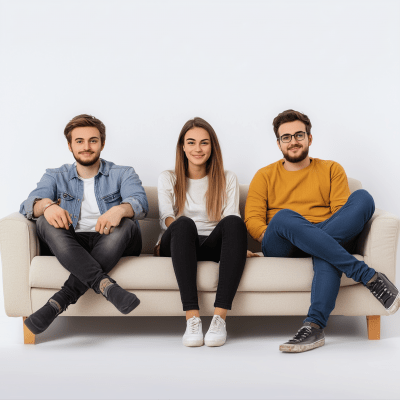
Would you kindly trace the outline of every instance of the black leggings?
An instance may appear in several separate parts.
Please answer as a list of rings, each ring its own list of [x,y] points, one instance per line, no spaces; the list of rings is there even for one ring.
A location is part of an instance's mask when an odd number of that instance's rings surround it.
[[[230,310],[245,266],[247,249],[247,232],[245,224],[240,217],[231,215],[224,218],[220,221],[208,237],[199,236],[195,224],[192,219],[182,216],[172,223],[163,235],[160,244],[160,257],[171,257],[181,296],[184,311],[191,310],[199,310],[196,281],[197,275],[197,261],[209,261],[220,262],[218,286],[214,306]]]

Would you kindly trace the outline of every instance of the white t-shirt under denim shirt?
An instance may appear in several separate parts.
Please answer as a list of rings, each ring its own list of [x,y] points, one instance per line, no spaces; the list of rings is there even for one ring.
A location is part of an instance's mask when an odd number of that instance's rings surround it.
[[[191,218],[195,223],[199,235],[209,236],[219,221],[209,221],[207,212],[205,195],[208,188],[208,175],[200,179],[193,179],[187,178],[187,187],[185,207],[181,215]],[[167,228],[165,222],[168,217],[176,218],[177,211],[175,207],[175,200],[174,187],[176,180],[176,174],[172,171],[165,171],[160,174],[158,181],[158,202],[160,218],[161,232],[158,242],[160,241],[162,235]],[[223,218],[229,215],[235,215],[240,217],[239,206],[239,186],[237,178],[235,174],[229,171],[225,171],[226,187],[227,198],[222,210],[221,214]]]
[[[76,227],[75,232],[95,232],[95,228],[97,221],[101,214],[99,209],[95,195],[94,188],[94,177],[88,179],[84,179],[80,177],[84,184],[84,190],[79,218]]]

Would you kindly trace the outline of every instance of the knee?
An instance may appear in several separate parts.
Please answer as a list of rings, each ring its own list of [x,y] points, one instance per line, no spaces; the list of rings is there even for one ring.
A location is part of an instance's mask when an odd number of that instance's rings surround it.
[[[129,218],[123,218],[120,223],[116,229],[117,231],[117,229],[123,232],[134,232],[138,230],[137,223],[131,219]]]
[[[194,222],[191,218],[184,216],[182,216],[177,219],[177,220],[173,222],[174,228],[175,229],[177,229],[187,231],[196,231],[197,233],[197,229],[196,226]]]
[[[351,194],[351,198],[352,197],[368,202],[372,202],[374,201],[372,197],[367,190],[363,189],[358,189]]]
[[[122,236],[129,236],[133,237],[138,231],[139,229],[136,222],[129,218],[123,218],[120,223],[115,229],[112,233],[113,233],[113,237]]]
[[[371,196],[369,192],[364,189],[359,189],[352,193],[351,197],[353,197],[357,202],[358,203],[372,211],[372,215],[375,210],[375,205],[373,197]]]
[[[275,231],[281,231],[284,229],[289,229],[291,232],[296,230],[299,225],[302,221],[303,217],[295,211],[288,209],[282,209],[275,214],[268,225],[270,232]]]
[[[52,226],[49,224],[43,214],[42,216],[40,216],[36,222],[36,229],[38,233],[41,232],[42,232],[46,229],[47,229]]]
[[[136,227],[136,222],[131,219],[132,218],[128,218],[124,217],[126,218],[122,218],[121,223],[120,221],[119,227],[121,227],[129,229],[134,229],[132,228]]]
[[[244,222],[239,216],[235,215],[229,215],[222,219],[221,222],[225,227],[229,227],[231,229],[238,229],[242,230],[247,231],[246,226]]]
[[[288,209],[282,209],[275,214],[272,219],[271,222],[282,224],[289,222],[299,215],[299,214],[292,210]]]

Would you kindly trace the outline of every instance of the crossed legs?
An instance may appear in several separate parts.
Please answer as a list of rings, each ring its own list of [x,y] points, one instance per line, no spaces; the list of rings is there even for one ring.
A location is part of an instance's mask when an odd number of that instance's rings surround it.
[[[374,201],[368,192],[364,190],[359,190],[352,193],[345,205],[330,218],[318,224],[312,224],[300,215],[292,210],[281,210],[273,217],[265,233],[262,244],[262,249],[264,256],[275,257],[291,257],[311,255],[313,259],[314,275],[311,293],[311,304],[306,321],[315,323],[324,329],[330,314],[334,308],[340,285],[340,279],[343,272],[350,278],[365,285],[375,274],[375,270],[367,266],[363,261],[359,261],[349,253],[351,241],[360,233],[374,212]]]
[[[111,271],[122,256],[139,256],[141,251],[142,243],[140,231],[135,222],[125,217],[110,235],[101,235],[96,232],[91,232],[77,233],[66,231],[62,232],[61,235],[70,234],[75,240],[73,243],[74,249],[78,244],[79,256],[85,259],[79,258],[79,262],[76,262],[77,256],[72,254],[73,249],[69,249],[69,254],[63,260],[66,266],[59,260],[65,268],[69,270],[71,274],[63,286],[61,291],[65,293],[71,304],[74,304],[87,290],[90,286],[82,282],[74,273],[75,268],[81,270],[85,268],[85,265],[95,266],[96,272],[102,274],[102,278]],[[45,230],[52,228],[57,231],[61,231],[54,228],[46,222]],[[59,239],[63,242],[63,235]],[[58,240],[53,237],[53,241]]]
[[[125,217],[110,235],[101,235],[96,232],[75,233],[73,229],[57,229],[50,225],[42,215],[37,222],[37,234],[47,245],[52,253],[71,274],[59,292],[52,296],[47,304],[28,318],[25,323],[32,332],[36,334],[43,332],[60,313],[66,309],[68,305],[73,304],[85,293],[88,288],[92,288],[97,293],[102,293],[121,313],[128,313],[140,303],[134,294],[128,292],[121,288],[107,275],[117,263],[122,256],[139,256],[141,249],[141,238],[140,231],[136,223]]]

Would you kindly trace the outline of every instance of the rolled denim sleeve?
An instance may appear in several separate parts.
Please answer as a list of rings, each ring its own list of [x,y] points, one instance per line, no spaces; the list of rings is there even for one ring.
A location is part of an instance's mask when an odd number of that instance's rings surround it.
[[[31,192],[26,200],[21,204],[19,212],[24,215],[28,219],[34,220],[38,219],[33,216],[33,204],[36,199],[41,199],[48,198],[54,201],[57,199],[57,187],[56,183],[55,178],[46,172],[38,183],[36,188]]]
[[[146,194],[141,181],[135,171],[131,166],[124,172],[122,176],[121,187],[121,193],[122,199],[121,203],[128,203],[131,205],[134,212],[134,216],[133,219],[137,220],[144,219],[148,212],[148,202]]]

